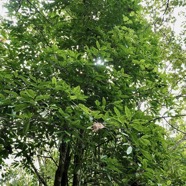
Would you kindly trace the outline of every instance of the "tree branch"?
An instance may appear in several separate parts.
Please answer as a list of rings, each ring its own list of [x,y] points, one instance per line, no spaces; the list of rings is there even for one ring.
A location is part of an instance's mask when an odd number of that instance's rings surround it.
[[[165,15],[169,7],[169,0],[167,0],[166,5],[166,7],[164,11],[163,15]]]
[[[43,179],[34,165],[32,161],[30,164],[33,170],[41,183],[45,186],[47,186],[47,184],[44,179]]]
[[[160,119],[172,118],[181,117],[186,117],[186,114],[177,114],[179,115],[169,116],[162,116],[154,118],[153,121]],[[151,119],[151,121],[152,121],[152,120]]]
[[[51,159],[54,163],[57,167],[58,165],[57,163],[52,156],[46,156],[37,154],[39,155],[36,156],[43,158]]]
[[[179,115],[169,116],[163,116],[157,117],[151,120],[150,120],[147,122],[145,123],[148,123],[152,121],[154,121],[155,123],[155,121],[160,119],[164,119],[167,123],[169,125],[176,130],[182,133],[182,134],[186,134],[186,132],[181,130],[176,127],[175,127],[166,120],[168,118],[184,117],[186,117],[186,114],[177,114]]]
[[[180,132],[181,132],[181,133],[186,135],[186,132],[183,131],[174,126],[167,121],[165,117],[164,119],[168,125],[169,125],[174,129]]]
[[[185,136],[181,137],[183,138],[179,140],[172,148],[172,150],[175,150],[179,144],[186,140],[186,134],[183,135]]]
[[[44,14],[40,12],[36,6],[32,3],[31,4],[30,0],[26,0],[35,10],[37,12],[49,23],[52,25],[52,23],[48,20]]]
[[[22,0],[19,0],[18,3],[19,5],[16,11],[17,13],[21,7]]]

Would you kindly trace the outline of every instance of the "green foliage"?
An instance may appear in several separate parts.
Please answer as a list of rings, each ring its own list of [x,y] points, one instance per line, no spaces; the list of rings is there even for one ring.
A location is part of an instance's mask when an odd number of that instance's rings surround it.
[[[22,167],[19,166],[15,167],[14,168],[7,165],[4,168],[3,173],[1,175],[0,184],[3,186],[32,186],[37,185],[37,180],[34,180],[33,176],[31,175],[29,171],[25,171]]]
[[[168,171],[174,158],[169,151],[169,139],[164,128],[158,125],[156,121],[162,119],[159,115],[163,107],[180,114],[181,108],[176,107],[173,96],[169,91],[173,84],[173,74],[167,73],[160,68],[164,66],[164,60],[173,59],[170,49],[162,53],[164,42],[159,32],[153,32],[149,24],[144,18],[141,5],[138,0],[131,1],[121,0],[97,1],[36,1],[12,1],[8,4],[9,14],[15,18],[16,24],[5,19],[2,23],[1,35],[10,42],[0,43],[2,53],[0,57],[1,62],[0,73],[0,162],[10,154],[20,158],[23,166],[35,173],[40,183],[51,185],[55,179],[55,186],[60,185],[59,179],[66,185],[111,185],[169,185],[184,184],[183,172],[176,169],[172,172]],[[95,132],[90,128],[94,123],[103,124],[102,128]],[[45,157],[38,170],[34,166],[34,162],[39,162],[38,157]],[[173,63],[174,69],[181,69],[181,59],[179,62]],[[179,49],[176,45],[174,49],[177,57]],[[57,155],[51,154],[54,149],[58,151]],[[184,71],[180,71],[182,79]]]

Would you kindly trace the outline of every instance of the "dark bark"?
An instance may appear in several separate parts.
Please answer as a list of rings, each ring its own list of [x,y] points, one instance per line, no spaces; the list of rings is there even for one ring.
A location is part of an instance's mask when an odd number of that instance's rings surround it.
[[[83,145],[83,130],[80,130],[80,139],[77,140],[77,149],[74,156],[74,164],[73,179],[73,186],[80,186],[80,176],[79,172],[81,168],[82,165],[83,155],[84,150]]]
[[[79,155],[75,155],[74,158],[74,169],[73,182],[73,186],[79,186],[79,181],[80,183],[79,178],[78,172],[80,164],[80,159]]]
[[[55,176],[54,186],[66,186],[68,181],[68,179],[63,179],[63,175],[67,173],[64,173],[68,171],[64,169],[67,167],[65,167],[66,161],[68,154],[67,154],[69,150],[67,149],[69,148],[67,143],[66,145],[66,142],[62,142],[60,145],[59,151],[60,153],[59,162],[57,170]]]
[[[70,153],[70,147],[69,144],[67,148],[66,159],[64,163],[64,169],[63,173],[62,178],[61,186],[65,186],[68,185],[68,171],[70,163],[71,158]]]

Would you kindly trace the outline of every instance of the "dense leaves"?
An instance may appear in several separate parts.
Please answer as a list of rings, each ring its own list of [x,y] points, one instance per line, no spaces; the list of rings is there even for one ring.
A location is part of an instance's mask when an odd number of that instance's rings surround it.
[[[112,0],[106,1],[88,1],[84,0],[70,1],[14,1],[8,3],[9,14],[13,17],[13,21],[5,19],[1,25],[1,34],[7,41],[0,43],[1,52],[0,85],[0,149],[1,153],[0,162],[10,154],[21,159],[22,165],[33,171],[42,185],[51,185],[53,180],[55,186],[70,184],[74,186],[83,185],[175,185],[185,183],[185,179],[181,181],[183,173],[176,170],[169,172],[166,163],[171,166],[169,162],[171,158],[169,152],[170,148],[165,129],[155,123],[162,118],[160,114],[163,108],[177,110],[178,115],[181,109],[174,106],[175,102],[172,94],[169,90],[172,82],[172,74],[162,70],[165,62],[171,54],[169,49],[162,54],[164,42],[159,32],[153,32],[148,22],[144,19],[139,1]],[[52,172],[46,179],[47,173],[43,165],[51,167],[56,170],[55,177]],[[39,161],[38,157],[51,160],[47,162],[41,163],[38,170],[35,164]],[[91,128],[96,123],[101,125],[95,131]],[[179,173],[178,180],[173,177]],[[57,156],[52,154],[58,150]],[[173,63],[176,69],[177,63]],[[183,156],[183,152],[179,151]]]

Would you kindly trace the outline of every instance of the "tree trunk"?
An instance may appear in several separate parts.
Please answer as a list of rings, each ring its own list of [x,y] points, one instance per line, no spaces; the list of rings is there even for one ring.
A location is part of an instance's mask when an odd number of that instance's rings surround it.
[[[80,186],[80,170],[82,165],[83,155],[84,150],[83,145],[83,130],[80,130],[80,139],[77,139],[77,143],[76,148],[77,146],[77,151],[75,152],[74,159],[74,164],[73,179],[73,186]]]
[[[79,175],[78,172],[80,171],[78,171],[80,167],[79,168],[80,164],[80,160],[79,155],[75,155],[74,158],[74,169],[73,182],[73,186],[79,186],[80,184]]]
[[[68,185],[68,171],[70,163],[71,158],[70,153],[70,148],[69,144],[67,148],[66,159],[64,165],[64,169],[62,177],[61,186],[65,186]]]
[[[70,157],[69,152],[70,154],[70,149],[69,145],[65,142],[63,142],[60,144],[59,153],[60,151],[59,163],[55,176],[54,186],[67,186],[68,182],[68,176],[67,178],[68,169],[70,161]]]

